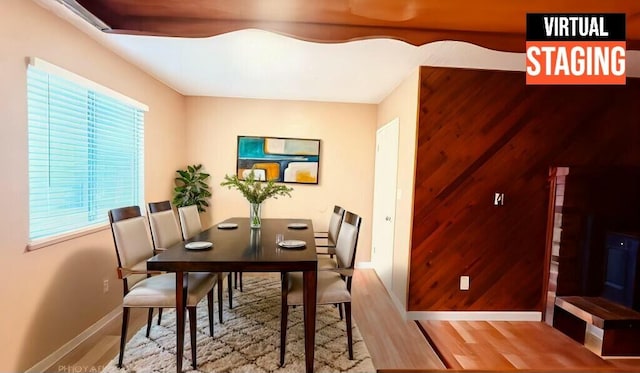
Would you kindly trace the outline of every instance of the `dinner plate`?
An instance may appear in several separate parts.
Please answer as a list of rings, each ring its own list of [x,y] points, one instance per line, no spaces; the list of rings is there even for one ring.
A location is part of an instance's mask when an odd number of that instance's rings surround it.
[[[305,241],[297,240],[284,240],[279,243],[279,245],[283,248],[303,248],[307,245]]]
[[[289,225],[288,223],[288,228],[293,229],[305,229],[309,226],[305,223],[290,223]]]
[[[195,242],[190,242],[186,244],[185,243],[185,248],[191,250],[202,250],[210,248],[213,244],[211,242],[203,241],[193,241]]]
[[[234,223],[221,223],[216,226],[220,229],[233,229],[238,227],[238,224]]]

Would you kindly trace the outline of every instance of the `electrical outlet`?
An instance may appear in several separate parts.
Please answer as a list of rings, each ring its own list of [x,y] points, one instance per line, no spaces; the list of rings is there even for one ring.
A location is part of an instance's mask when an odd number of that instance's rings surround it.
[[[468,276],[460,276],[460,290],[467,291],[465,290],[469,290],[470,286],[470,277]]]
[[[107,293],[109,290],[109,281],[110,280],[106,279],[104,280],[103,281],[103,293]]]

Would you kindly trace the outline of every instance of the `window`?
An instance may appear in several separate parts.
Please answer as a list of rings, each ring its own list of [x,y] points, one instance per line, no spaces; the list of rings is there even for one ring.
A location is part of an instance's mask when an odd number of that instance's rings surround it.
[[[144,106],[74,74],[38,59],[32,59],[27,70],[29,178],[29,237],[31,242],[69,233],[108,222],[107,210],[118,207],[143,204],[143,138]]]

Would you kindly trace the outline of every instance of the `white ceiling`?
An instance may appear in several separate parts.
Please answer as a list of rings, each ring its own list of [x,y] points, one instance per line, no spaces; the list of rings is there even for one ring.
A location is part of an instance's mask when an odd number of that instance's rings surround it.
[[[99,31],[54,0],[34,0],[115,52],[182,94],[189,96],[210,96],[364,103],[377,104],[383,99],[419,65],[481,68],[524,71],[526,59],[522,53],[498,52],[462,42],[447,41],[432,43],[417,47],[392,39],[374,39],[335,44],[307,42],[256,29],[243,30],[208,38],[179,38],[108,34]],[[640,51],[627,51],[627,76],[640,76]]]
[[[267,98],[370,103],[378,103],[385,97],[416,67],[435,56],[433,52],[437,45],[433,44],[418,48],[402,42],[388,39],[365,40],[338,44],[322,44],[303,41],[259,30],[251,29],[203,39],[189,39],[119,35],[109,35],[109,39],[120,53],[178,91],[186,95]],[[519,55],[512,56],[519,60]],[[451,48],[455,46],[440,46]]]

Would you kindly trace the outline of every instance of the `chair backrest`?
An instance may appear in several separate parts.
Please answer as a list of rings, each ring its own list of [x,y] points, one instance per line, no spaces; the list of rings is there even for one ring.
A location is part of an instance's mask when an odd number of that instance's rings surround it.
[[[148,204],[148,208],[150,213],[154,213],[163,211],[172,210],[171,202],[168,200],[164,201],[156,202],[149,202]]]
[[[163,201],[161,202],[156,202],[148,203],[149,217],[149,222],[154,246],[156,249],[163,248],[167,248],[183,240],[180,230],[170,203],[169,201]]]
[[[112,231],[119,267],[124,268],[146,270],[146,260],[153,256],[153,248],[147,230],[147,223],[145,217],[141,215],[139,206],[129,206],[110,210],[108,213]],[[131,286],[147,276],[141,275],[138,276],[130,276],[125,287]]]
[[[187,206],[178,208],[179,217],[180,221],[183,239],[186,240],[194,236],[202,231],[201,223],[197,207],[196,205]]]
[[[360,227],[362,219],[357,215],[350,212],[345,212],[340,229],[340,232],[338,236],[335,249],[339,269],[340,268],[347,268],[351,269],[354,268],[356,251]]]
[[[342,207],[336,205],[332,214],[329,225],[328,232],[328,237],[330,242],[336,243],[338,238],[341,225],[344,217],[345,211]]]

